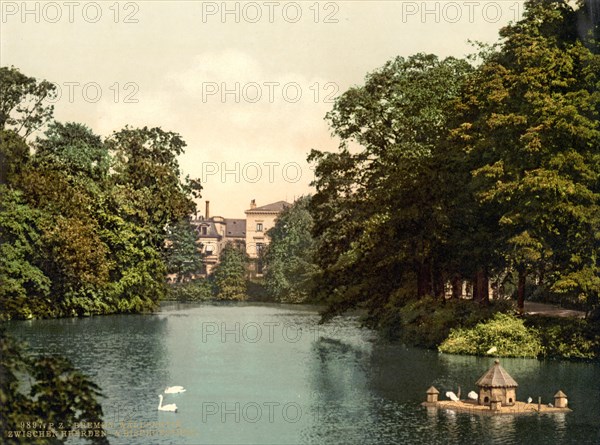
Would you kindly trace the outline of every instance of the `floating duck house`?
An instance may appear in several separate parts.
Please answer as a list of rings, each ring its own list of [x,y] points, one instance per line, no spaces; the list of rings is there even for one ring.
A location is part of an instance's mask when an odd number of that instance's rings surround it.
[[[517,383],[500,364],[499,360],[495,360],[494,365],[475,383],[479,388],[479,396],[478,401],[479,405],[491,406],[493,400],[501,401],[502,406],[513,406],[516,401],[516,393]]]
[[[440,409],[478,414],[523,414],[546,413],[563,413],[572,411],[567,407],[568,402],[566,394],[559,390],[554,396],[554,404],[549,403],[543,404],[539,396],[537,403],[533,403],[530,397],[527,402],[517,401],[516,396],[517,383],[500,364],[499,360],[495,360],[491,368],[477,380],[476,385],[480,390],[477,394],[468,395],[474,400],[460,400],[458,396],[449,391],[446,395],[452,400],[439,400],[439,390],[432,386],[426,391],[427,399],[421,404],[429,409]]]

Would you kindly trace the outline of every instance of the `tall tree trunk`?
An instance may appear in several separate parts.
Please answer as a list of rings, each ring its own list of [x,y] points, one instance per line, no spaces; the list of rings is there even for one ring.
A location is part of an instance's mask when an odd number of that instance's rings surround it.
[[[479,300],[479,295],[478,291],[479,289],[477,285],[477,274],[476,274],[473,276],[471,288],[472,290],[472,297],[473,301],[478,302]]]
[[[485,304],[489,304],[490,299],[489,290],[489,275],[486,267],[481,272],[481,276],[482,298],[482,302]]]
[[[477,269],[476,278],[474,288],[474,300],[479,303],[488,304],[489,302],[489,281],[487,272],[485,268],[481,267]]]
[[[430,264],[426,262],[418,264],[417,275],[417,294],[418,298],[424,297],[426,295],[432,295],[431,272]]]
[[[518,274],[518,309],[519,313],[523,314],[524,312],[525,287],[526,281],[526,271],[523,269],[519,269]]]
[[[442,272],[436,268],[433,277],[433,287],[434,295],[435,299],[442,300],[440,301],[445,302],[445,282],[444,277]]]
[[[451,281],[452,291],[452,299],[459,299],[461,298],[462,290],[462,281],[459,275],[454,275]]]

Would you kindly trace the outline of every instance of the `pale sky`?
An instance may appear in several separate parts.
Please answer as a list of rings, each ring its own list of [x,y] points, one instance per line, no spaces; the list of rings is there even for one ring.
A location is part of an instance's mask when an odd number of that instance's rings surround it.
[[[305,160],[310,149],[335,150],[339,142],[331,138],[324,116],[332,107],[331,100],[351,86],[363,84],[364,75],[396,56],[407,56],[420,52],[461,57],[473,51],[467,40],[495,43],[499,29],[522,15],[523,1],[375,1],[295,2],[107,1],[39,2],[1,1],[0,42],[0,65],[18,67],[24,74],[49,80],[59,86],[61,94],[55,104],[56,120],[82,122],[104,137],[126,126],[156,126],[179,133],[187,143],[186,152],[179,160],[184,173],[203,181],[204,190],[198,208],[203,213],[205,200],[211,201],[211,215],[242,218],[252,198],[262,205],[311,193],[312,170]]]

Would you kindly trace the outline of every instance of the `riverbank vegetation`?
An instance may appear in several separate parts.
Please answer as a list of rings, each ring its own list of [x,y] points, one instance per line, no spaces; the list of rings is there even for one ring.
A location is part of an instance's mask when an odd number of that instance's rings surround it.
[[[86,438],[90,443],[105,445],[109,443],[102,421],[103,412],[99,400],[102,396],[99,387],[87,377],[76,370],[68,360],[62,357],[38,356],[31,354],[23,344],[19,343],[0,329],[0,436],[4,444],[62,444],[75,435]],[[36,437],[30,434],[36,432]]]
[[[46,99],[53,98],[55,86],[47,82],[28,77],[15,68],[1,67],[0,72],[0,271],[0,319],[22,319],[149,311],[166,295],[164,250],[168,227],[190,214],[194,209],[193,197],[201,190],[197,181],[181,178],[177,157],[184,151],[185,143],[178,134],[155,128],[122,128],[104,140],[82,124],[52,121],[53,108]],[[32,139],[34,132],[43,126],[45,133]]]
[[[285,303],[301,303],[310,301],[313,291],[313,284],[319,269],[314,261],[315,248],[316,244],[311,232],[313,224],[313,220],[309,210],[310,196],[305,196],[298,199],[278,216],[274,226],[267,233],[271,241],[263,253],[262,258],[266,267],[264,285],[267,295],[271,300]]]
[[[498,312],[488,321],[479,323],[474,327],[469,329],[461,328],[451,330],[449,336],[439,345],[439,351],[457,354],[480,355],[491,354],[506,357],[530,357],[535,358],[542,355],[542,347],[539,333],[533,328],[526,327],[523,320],[508,314]]]
[[[310,203],[317,272],[312,288],[319,299],[328,305],[323,321],[356,307],[368,310],[367,323],[407,342],[459,353],[482,353],[481,339],[486,338],[504,355],[598,357],[600,208],[600,60],[597,29],[590,21],[591,6],[583,1],[576,8],[562,1],[526,1],[524,19],[502,29],[496,46],[480,46],[478,52],[466,60],[423,54],[393,59],[367,75],[364,85],[353,87],[339,97],[327,117],[333,133],[341,140],[338,152],[312,151],[308,159],[315,164],[315,194]],[[515,296],[520,314],[529,291],[539,301],[553,301],[585,311],[587,319],[567,322],[494,315],[497,311],[511,312],[498,301]]]
[[[247,276],[248,257],[245,252],[235,246],[231,243],[227,243],[220,252],[219,261],[212,274],[194,279],[182,280],[169,286],[167,298],[173,300],[194,302],[203,301],[243,301],[247,299],[251,283]]]

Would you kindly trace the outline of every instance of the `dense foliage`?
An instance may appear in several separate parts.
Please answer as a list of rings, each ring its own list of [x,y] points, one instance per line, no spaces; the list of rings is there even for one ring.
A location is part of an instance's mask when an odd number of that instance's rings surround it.
[[[354,307],[366,308],[371,326],[401,325],[405,308],[429,296],[442,303],[462,295],[464,283],[474,301],[489,304],[490,283],[495,296],[507,295],[514,276],[521,311],[527,283],[541,300],[549,297],[576,304],[590,314],[599,309],[600,171],[600,56],[590,35],[580,33],[585,13],[562,1],[529,0],[523,19],[502,29],[499,45],[482,48],[471,60],[476,63],[421,54],[407,58],[397,57],[366,76],[365,85],[352,88],[339,97],[327,117],[333,132],[341,141],[338,152],[312,151],[308,159],[316,163],[316,193],[310,203],[316,247],[315,260],[322,272],[316,276],[315,290],[329,304],[323,320]]]
[[[308,209],[311,198],[307,196],[297,199],[292,206],[286,209],[278,216],[274,226],[267,233],[270,239],[270,244],[266,247],[263,258],[266,270],[265,277],[265,287],[269,297],[275,301],[291,303],[303,302],[310,298],[312,285],[314,277],[318,270],[313,261],[315,241],[311,234],[312,224],[312,217]]]
[[[437,348],[448,336],[452,329],[463,328],[473,328],[476,324],[489,320],[497,311],[505,311],[509,308],[506,301],[496,301],[484,306],[474,305],[470,300],[456,299],[443,303],[431,297],[427,297],[420,299],[414,299],[408,302],[396,311],[390,311],[386,313],[386,317],[380,322],[383,334],[387,337],[417,346],[428,348]]]
[[[247,281],[246,279],[248,258],[246,252],[238,248],[233,243],[228,242],[221,251],[218,264],[213,273],[213,277],[217,300],[234,300],[241,301],[246,299]]]
[[[578,36],[576,12],[564,2],[529,1],[522,21],[500,31],[504,40],[500,50],[487,56],[483,64],[465,84],[457,108],[457,126],[450,136],[460,155],[464,156],[472,175],[470,189],[481,213],[488,216],[495,234],[490,257],[479,260],[488,273],[498,272],[499,266],[517,270],[521,284],[529,274],[548,292],[561,294],[563,298],[578,301],[588,310],[598,307],[600,286],[598,249],[600,222],[600,127],[600,56],[590,51]],[[519,292],[519,305],[522,309],[524,294]]]
[[[198,246],[197,242],[199,235],[192,225],[190,220],[187,216],[168,228],[167,243],[165,249],[165,259],[168,273],[174,274],[178,282],[183,282],[191,280],[197,275],[202,274],[203,259],[202,254]]]
[[[183,281],[173,284],[168,287],[167,299],[185,302],[191,302],[210,301],[216,299],[216,291],[213,278],[212,277],[208,277],[206,278],[198,278],[188,281]]]
[[[451,58],[440,61],[436,56],[420,54],[406,59],[398,57],[367,76],[365,86],[352,88],[340,97],[328,117],[334,132],[342,140],[339,153],[312,152],[309,159],[317,163],[315,184],[317,191],[310,204],[314,220],[313,232],[317,239],[316,262],[322,270],[316,287],[330,303],[329,316],[358,305],[366,306],[373,317],[382,316],[387,301],[403,287],[409,294],[421,297],[443,291],[442,268],[446,266],[448,231],[454,211],[448,205],[447,195],[452,191],[440,181],[445,172],[443,137],[447,134],[452,100],[457,96],[462,81],[471,69],[466,62]]]
[[[579,359],[597,359],[600,355],[600,324],[597,320],[593,321],[584,320],[579,318],[555,318],[543,316],[528,316],[525,320],[525,325],[535,328],[543,348],[543,354],[545,357]]]
[[[474,355],[484,355],[490,351],[495,355],[507,357],[530,357],[535,358],[542,354],[542,347],[539,335],[535,329],[526,327],[524,321],[509,314],[498,313],[490,320],[477,324],[474,328],[466,329],[453,329],[447,339],[440,345],[439,350],[448,353]]]
[[[2,330],[0,336],[0,432],[1,442],[7,444],[33,444],[66,443],[70,433],[76,437],[85,437],[89,442],[97,444],[109,444],[108,440],[102,426],[102,408],[97,399],[101,396],[98,386],[78,371],[64,358],[47,356],[37,357],[28,353],[22,345],[17,343]],[[49,437],[33,437],[32,432],[43,433]]]
[[[43,107],[44,99],[52,91],[46,82],[27,77],[14,68],[1,67],[0,72],[0,90],[3,94],[0,104],[0,225],[0,319],[43,317],[76,316],[117,312],[138,312],[152,309],[166,291],[165,282],[166,268],[163,256],[167,227],[190,214],[195,207],[191,198],[201,189],[196,181],[182,180],[176,157],[182,153],[185,143],[179,135],[156,128],[121,129],[104,141],[83,124],[52,122],[52,107]],[[30,142],[25,137],[46,123],[45,134]]]

